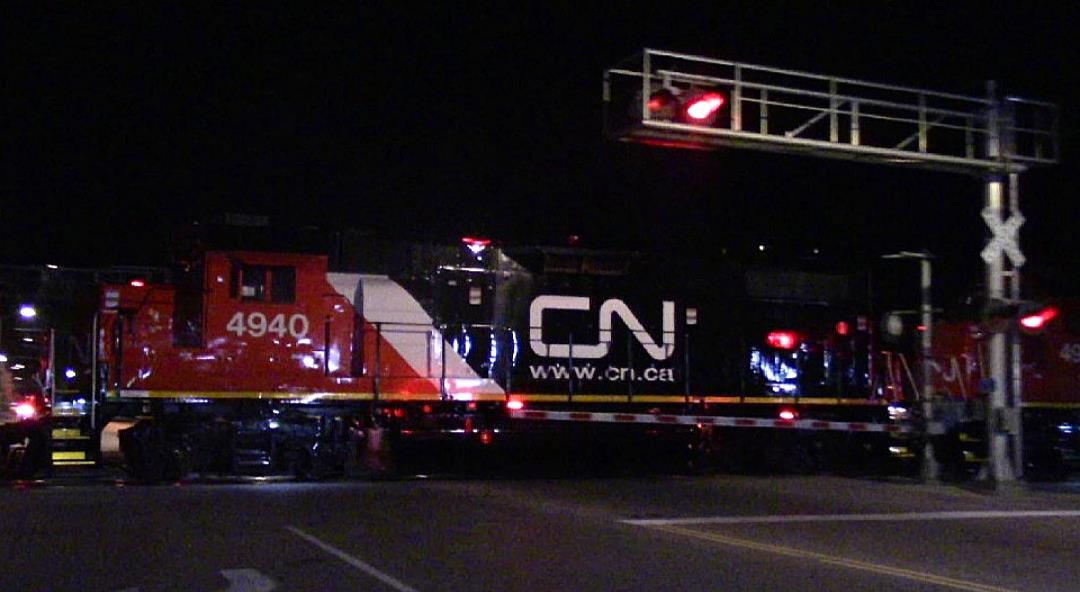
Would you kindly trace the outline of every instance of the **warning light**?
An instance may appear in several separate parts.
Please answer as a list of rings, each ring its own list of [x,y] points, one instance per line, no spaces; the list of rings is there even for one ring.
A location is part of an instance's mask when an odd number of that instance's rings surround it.
[[[510,410],[520,410],[524,408],[524,402],[520,400],[510,400],[506,403],[506,407]]]
[[[665,88],[657,91],[651,94],[646,105],[651,117],[663,120],[670,120],[674,118],[679,102],[675,95],[671,90]]]
[[[685,112],[691,123],[704,124],[710,124],[718,112],[725,102],[723,95],[715,92],[709,92],[691,97],[686,103]]]
[[[657,112],[673,104],[676,100],[674,95],[669,89],[661,89],[651,95],[647,104],[649,110],[653,112]]]
[[[133,287],[140,288],[145,287],[146,284],[144,280],[140,279],[132,279],[129,283],[129,285]]]
[[[788,331],[773,331],[768,334],[766,339],[769,346],[780,349],[790,350],[795,348],[798,343],[798,334]]]
[[[1047,307],[1035,313],[1023,316],[1019,319],[1020,326],[1029,331],[1039,331],[1043,329],[1048,322],[1057,317],[1059,313],[1057,309],[1053,307]]]
[[[795,421],[798,417],[798,413],[794,410],[785,408],[780,410],[778,414],[779,419],[785,421]]]
[[[667,87],[658,90],[650,94],[644,105],[649,119],[660,121],[670,121],[702,126],[712,125],[721,109],[726,103],[725,96],[719,92],[709,89],[691,88],[687,89]],[[630,114],[635,117],[641,116],[640,103],[635,101],[636,112]]]

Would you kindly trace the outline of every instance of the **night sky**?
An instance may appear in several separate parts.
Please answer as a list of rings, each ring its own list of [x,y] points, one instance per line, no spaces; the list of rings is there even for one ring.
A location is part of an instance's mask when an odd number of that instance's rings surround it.
[[[615,4],[611,3],[352,3],[345,7],[219,6],[91,8],[79,3],[2,9],[3,86],[0,206],[1,262],[94,265],[163,263],[172,229],[228,211],[268,215],[275,227],[368,228],[380,235],[442,239],[477,233],[509,243],[560,243],[577,234],[585,246],[709,249],[760,242],[782,242],[866,255],[897,249],[929,249],[940,257],[942,269],[980,271],[982,183],[978,178],[733,150],[709,154],[608,143],[601,136],[602,69],[646,47],[979,96],[991,78],[1007,93],[1061,104],[1063,163],[1022,177],[1023,239],[1030,280],[1049,292],[1080,291],[1077,125],[1080,3],[835,2]]]

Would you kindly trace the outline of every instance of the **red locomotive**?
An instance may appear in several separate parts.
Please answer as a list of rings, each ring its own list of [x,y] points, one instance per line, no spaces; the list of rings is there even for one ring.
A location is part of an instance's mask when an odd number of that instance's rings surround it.
[[[704,266],[649,255],[570,248],[498,247],[473,240],[458,245],[374,244],[356,261],[338,265],[373,273],[331,273],[326,256],[238,251],[209,252],[168,284],[136,282],[102,287],[98,326],[98,386],[106,419],[136,421],[120,438],[128,464],[143,478],[175,477],[192,470],[290,469],[302,473],[340,469],[373,439],[455,438],[486,443],[551,429],[513,418],[506,408],[721,415],[775,418],[782,407],[787,416],[878,424],[889,423],[888,405],[896,400],[872,363],[871,324],[860,308],[860,282],[836,272],[717,261]],[[726,437],[744,451],[768,438]],[[668,430],[685,436],[694,427]]]

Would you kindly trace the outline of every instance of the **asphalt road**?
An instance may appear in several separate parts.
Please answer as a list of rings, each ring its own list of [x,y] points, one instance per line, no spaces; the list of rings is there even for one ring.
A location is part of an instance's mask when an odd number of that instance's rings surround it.
[[[193,484],[158,486],[104,485],[0,487],[0,590],[99,591],[408,590],[941,590],[1079,590],[1080,581],[1080,490],[1016,491],[992,495],[951,487],[830,477],[724,476],[678,477],[479,480],[416,480],[388,482]]]

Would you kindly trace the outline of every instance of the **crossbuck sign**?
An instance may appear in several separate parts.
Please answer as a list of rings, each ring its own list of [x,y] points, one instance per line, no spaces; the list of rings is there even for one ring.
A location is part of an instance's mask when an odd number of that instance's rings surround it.
[[[980,214],[992,233],[991,239],[981,252],[981,258],[988,264],[999,262],[1003,252],[1008,258],[1014,267],[1018,268],[1023,266],[1026,260],[1019,247],[1018,236],[1020,226],[1024,223],[1025,219],[1019,212],[1012,213],[1006,220],[1002,220],[998,210],[987,207]]]

